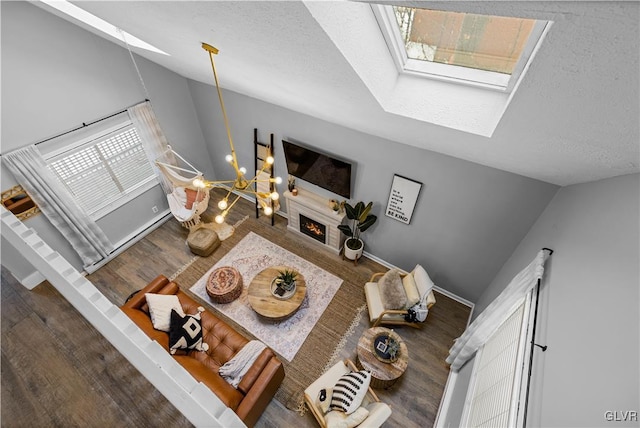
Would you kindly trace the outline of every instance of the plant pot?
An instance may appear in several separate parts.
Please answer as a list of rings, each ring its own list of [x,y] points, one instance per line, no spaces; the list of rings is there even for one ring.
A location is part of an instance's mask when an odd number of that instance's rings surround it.
[[[352,260],[357,260],[361,258],[363,253],[364,246],[364,242],[359,239],[349,238],[345,241],[344,250],[344,254],[347,259]],[[352,246],[356,247],[357,245],[357,249],[349,248],[353,241],[355,241],[359,244]]]
[[[283,287],[276,284],[276,280],[274,279],[271,284],[271,292],[274,297],[281,300],[285,300],[291,298],[295,294],[296,290],[296,284],[295,280],[288,291]]]

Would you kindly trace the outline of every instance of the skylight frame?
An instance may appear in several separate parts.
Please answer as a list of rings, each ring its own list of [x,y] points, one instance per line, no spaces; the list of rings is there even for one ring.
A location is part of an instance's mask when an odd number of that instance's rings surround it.
[[[130,46],[140,48],[145,50],[163,55],[170,56],[169,54],[154,46],[144,41],[87,11],[65,0],[39,0],[39,2],[89,26]]]
[[[413,59],[408,57],[403,39],[397,24],[392,5],[378,4],[370,4],[395,64],[399,72],[404,74],[461,84],[509,93],[516,88],[536,53],[552,21],[536,20],[528,40],[512,73],[508,74],[482,70],[467,67]]]

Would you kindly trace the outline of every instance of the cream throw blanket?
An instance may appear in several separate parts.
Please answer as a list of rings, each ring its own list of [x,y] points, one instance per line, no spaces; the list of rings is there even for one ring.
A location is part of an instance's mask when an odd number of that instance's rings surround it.
[[[252,340],[243,347],[234,357],[219,368],[219,374],[230,384],[236,389],[243,377],[261,353],[267,346],[259,340]]]

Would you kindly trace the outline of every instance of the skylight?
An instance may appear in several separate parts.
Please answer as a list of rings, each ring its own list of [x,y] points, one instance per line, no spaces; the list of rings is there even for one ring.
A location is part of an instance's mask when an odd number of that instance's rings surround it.
[[[131,46],[141,48],[153,52],[165,55],[169,54],[142,40],[98,17],[64,0],[39,0],[43,3],[63,13],[88,25],[110,36]]]
[[[491,88],[508,92],[512,90],[525,69],[542,37],[548,22],[538,20],[442,11],[399,6],[373,5],[373,8],[392,56],[401,72],[419,74],[424,76]]]

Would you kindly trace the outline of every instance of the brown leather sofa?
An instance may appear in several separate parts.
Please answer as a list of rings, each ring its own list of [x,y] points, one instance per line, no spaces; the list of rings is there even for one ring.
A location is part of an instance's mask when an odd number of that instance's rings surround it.
[[[221,400],[225,405],[232,409],[247,426],[253,426],[275,394],[285,375],[283,366],[272,350],[267,348],[263,351],[235,389],[218,374],[218,368],[228,361],[249,341],[210,311],[206,310],[201,315],[203,331],[203,341],[209,345],[209,349],[203,352],[195,351],[172,356],[197,380],[209,387]],[[160,275],[144,288],[132,296],[121,308],[151,339],[156,341],[168,351],[169,347],[169,337],[168,333],[154,329],[149,314],[145,293],[174,294],[178,296],[185,314],[196,314],[200,304],[181,291],[177,284]]]

